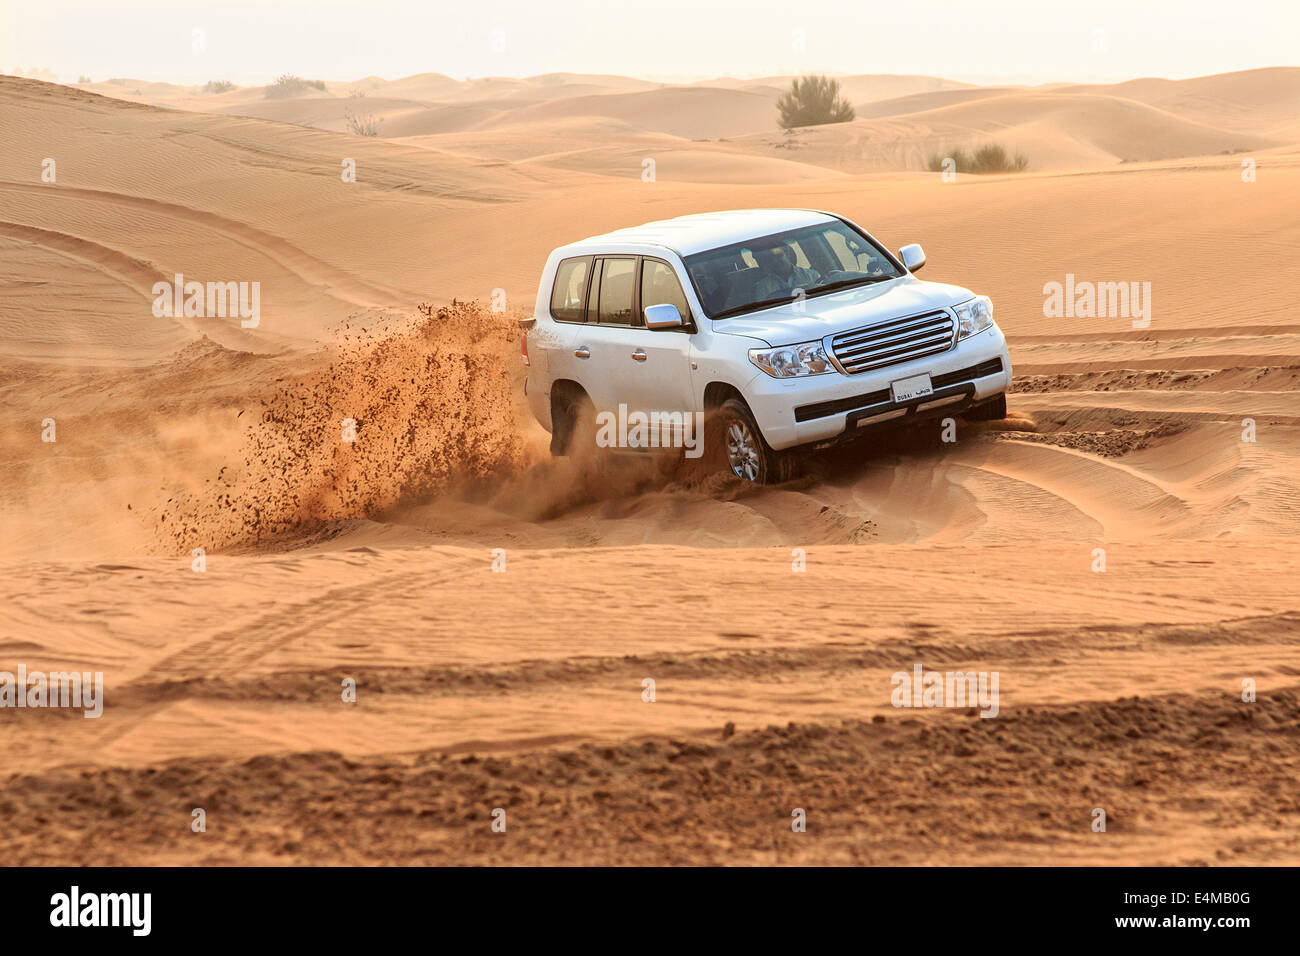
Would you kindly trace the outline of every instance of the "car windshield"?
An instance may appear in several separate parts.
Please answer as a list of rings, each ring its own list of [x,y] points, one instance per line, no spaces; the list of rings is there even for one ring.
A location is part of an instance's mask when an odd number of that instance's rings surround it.
[[[699,298],[709,318],[718,319],[783,304],[792,300],[899,277],[902,273],[879,247],[848,225],[838,220],[783,232],[687,256],[684,261]]]

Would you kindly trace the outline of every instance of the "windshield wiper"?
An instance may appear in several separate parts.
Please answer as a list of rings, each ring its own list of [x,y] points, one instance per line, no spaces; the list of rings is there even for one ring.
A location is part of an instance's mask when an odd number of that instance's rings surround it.
[[[733,307],[712,315],[712,319],[720,319],[748,311],[771,307],[796,301],[796,295],[786,295],[779,297],[757,301]]]
[[[806,290],[804,295],[816,295],[852,286],[872,284],[898,278],[898,274],[885,276],[865,276],[857,278],[840,280]],[[732,316],[743,312],[754,311],[796,301],[798,296],[793,294],[749,303],[724,310],[711,316],[715,320]]]
[[[900,277],[896,275],[886,275],[884,276],[864,276],[859,278],[838,280],[834,282],[807,290],[807,295],[815,294],[853,286],[871,284],[890,280]]]

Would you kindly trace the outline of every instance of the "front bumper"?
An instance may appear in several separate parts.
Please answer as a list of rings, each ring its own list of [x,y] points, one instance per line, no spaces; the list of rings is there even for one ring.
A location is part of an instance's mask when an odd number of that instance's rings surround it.
[[[1003,332],[996,326],[959,342],[948,351],[855,375],[837,373],[783,381],[761,373],[745,387],[745,397],[768,444],[778,450],[853,436],[863,426],[903,423],[917,417],[958,411],[1009,390],[1012,376],[1011,363]],[[933,394],[904,403],[892,402],[890,383],[923,373],[930,373],[934,389]]]

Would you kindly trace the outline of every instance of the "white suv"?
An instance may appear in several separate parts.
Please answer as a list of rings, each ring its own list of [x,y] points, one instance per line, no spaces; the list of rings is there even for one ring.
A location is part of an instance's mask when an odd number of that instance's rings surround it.
[[[920,245],[904,246],[897,257],[849,220],[828,213],[793,209],[756,209],[684,216],[593,237],[552,251],[541,279],[534,316],[524,321],[525,390],[534,415],[552,433],[551,452],[561,456],[590,445],[600,414],[663,413],[662,421],[688,430],[695,413],[711,413],[727,467],[740,478],[761,483],[792,477],[800,452],[856,436],[872,426],[950,414],[985,420],[1005,417],[1012,368],[1003,333],[993,321],[991,300],[960,287],[917,280],[914,275],[926,262]]]

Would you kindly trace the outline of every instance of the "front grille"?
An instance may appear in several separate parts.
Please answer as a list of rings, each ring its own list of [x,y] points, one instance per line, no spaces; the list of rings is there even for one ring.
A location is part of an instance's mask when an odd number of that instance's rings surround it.
[[[832,351],[845,372],[853,374],[914,359],[948,350],[953,344],[955,325],[953,318],[947,312],[935,312],[893,321],[836,335],[831,340]]]

